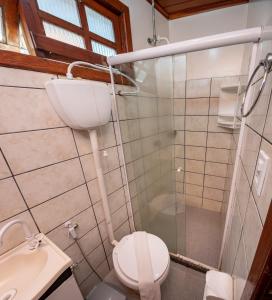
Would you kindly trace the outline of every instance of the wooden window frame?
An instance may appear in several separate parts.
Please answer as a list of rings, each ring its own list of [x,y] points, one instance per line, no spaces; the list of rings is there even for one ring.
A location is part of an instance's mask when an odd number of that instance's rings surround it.
[[[17,1],[4,0],[0,0],[0,6],[2,7],[3,11],[3,16],[5,35],[5,42],[0,42],[0,49],[5,50],[10,50],[14,51],[19,52],[19,22],[18,5]]]
[[[93,63],[106,64],[106,57],[92,52],[91,43],[92,39],[116,50],[117,53],[122,53],[132,51],[132,43],[129,13],[128,7],[117,0],[77,0],[80,18],[82,23],[82,28],[59,18],[51,15],[43,11],[39,10],[37,0],[19,0],[19,9],[23,27],[26,34],[26,41],[31,54],[41,57],[65,61],[69,62],[75,60],[80,60]],[[89,6],[112,20],[116,38],[116,44],[89,31],[85,12],[84,5]],[[43,20],[63,28],[80,35],[84,38],[86,49],[79,48],[69,44],[64,43],[46,36],[42,22]]]

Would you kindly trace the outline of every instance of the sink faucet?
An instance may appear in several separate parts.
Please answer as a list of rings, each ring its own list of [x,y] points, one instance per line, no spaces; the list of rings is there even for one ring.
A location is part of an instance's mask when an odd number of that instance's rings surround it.
[[[22,227],[24,231],[25,236],[25,240],[28,242],[28,246],[30,250],[32,250],[36,249],[39,245],[40,241],[36,238],[35,237],[33,233],[31,233],[30,229],[26,222],[23,221],[19,219],[15,219],[15,220],[9,222],[3,226],[0,230],[0,247],[4,246],[3,245],[3,237],[8,229],[14,225],[16,224],[20,224]]]

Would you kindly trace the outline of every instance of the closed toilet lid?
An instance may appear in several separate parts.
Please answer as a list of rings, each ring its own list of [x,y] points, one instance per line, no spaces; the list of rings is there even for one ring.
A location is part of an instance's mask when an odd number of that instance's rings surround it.
[[[120,241],[118,245],[114,250],[116,250],[118,264],[122,273],[130,279],[138,282],[138,274],[136,256],[134,246],[134,238],[132,234],[126,236]],[[148,233],[148,243],[150,252],[151,260],[152,267],[154,276],[154,281],[160,278],[166,270],[168,266],[170,261],[169,254],[167,247],[161,239],[154,235]]]

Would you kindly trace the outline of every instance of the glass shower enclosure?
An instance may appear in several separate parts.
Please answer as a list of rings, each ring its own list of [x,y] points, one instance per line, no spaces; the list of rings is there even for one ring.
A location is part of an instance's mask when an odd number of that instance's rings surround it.
[[[121,140],[125,162],[135,227],[136,230],[143,230],[158,236],[166,243],[170,252],[182,255],[217,268],[219,256],[234,164],[240,127],[239,110],[239,103],[241,96],[241,82],[247,77],[238,72],[237,76],[213,76],[203,79],[190,61],[204,59],[206,55],[214,55],[218,49],[210,49],[211,53],[200,51],[185,55],[174,55],[114,66],[134,78],[139,86],[139,92],[126,96],[116,95],[117,112],[120,126]],[[115,91],[135,91],[132,86],[115,84]],[[227,53],[244,53],[243,44],[233,49],[225,49]],[[212,64],[205,66],[212,69]]]

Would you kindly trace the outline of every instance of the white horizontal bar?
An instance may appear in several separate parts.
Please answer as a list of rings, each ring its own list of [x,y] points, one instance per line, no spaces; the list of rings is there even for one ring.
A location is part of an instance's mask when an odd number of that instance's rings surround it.
[[[263,39],[263,40],[272,39],[272,27],[257,27],[235,31],[219,34],[208,36],[170,44],[136,51],[117,55],[106,58],[109,65],[119,65],[119,64],[132,62],[155,58],[166,56],[191,52],[220,47],[253,42],[257,42]]]

